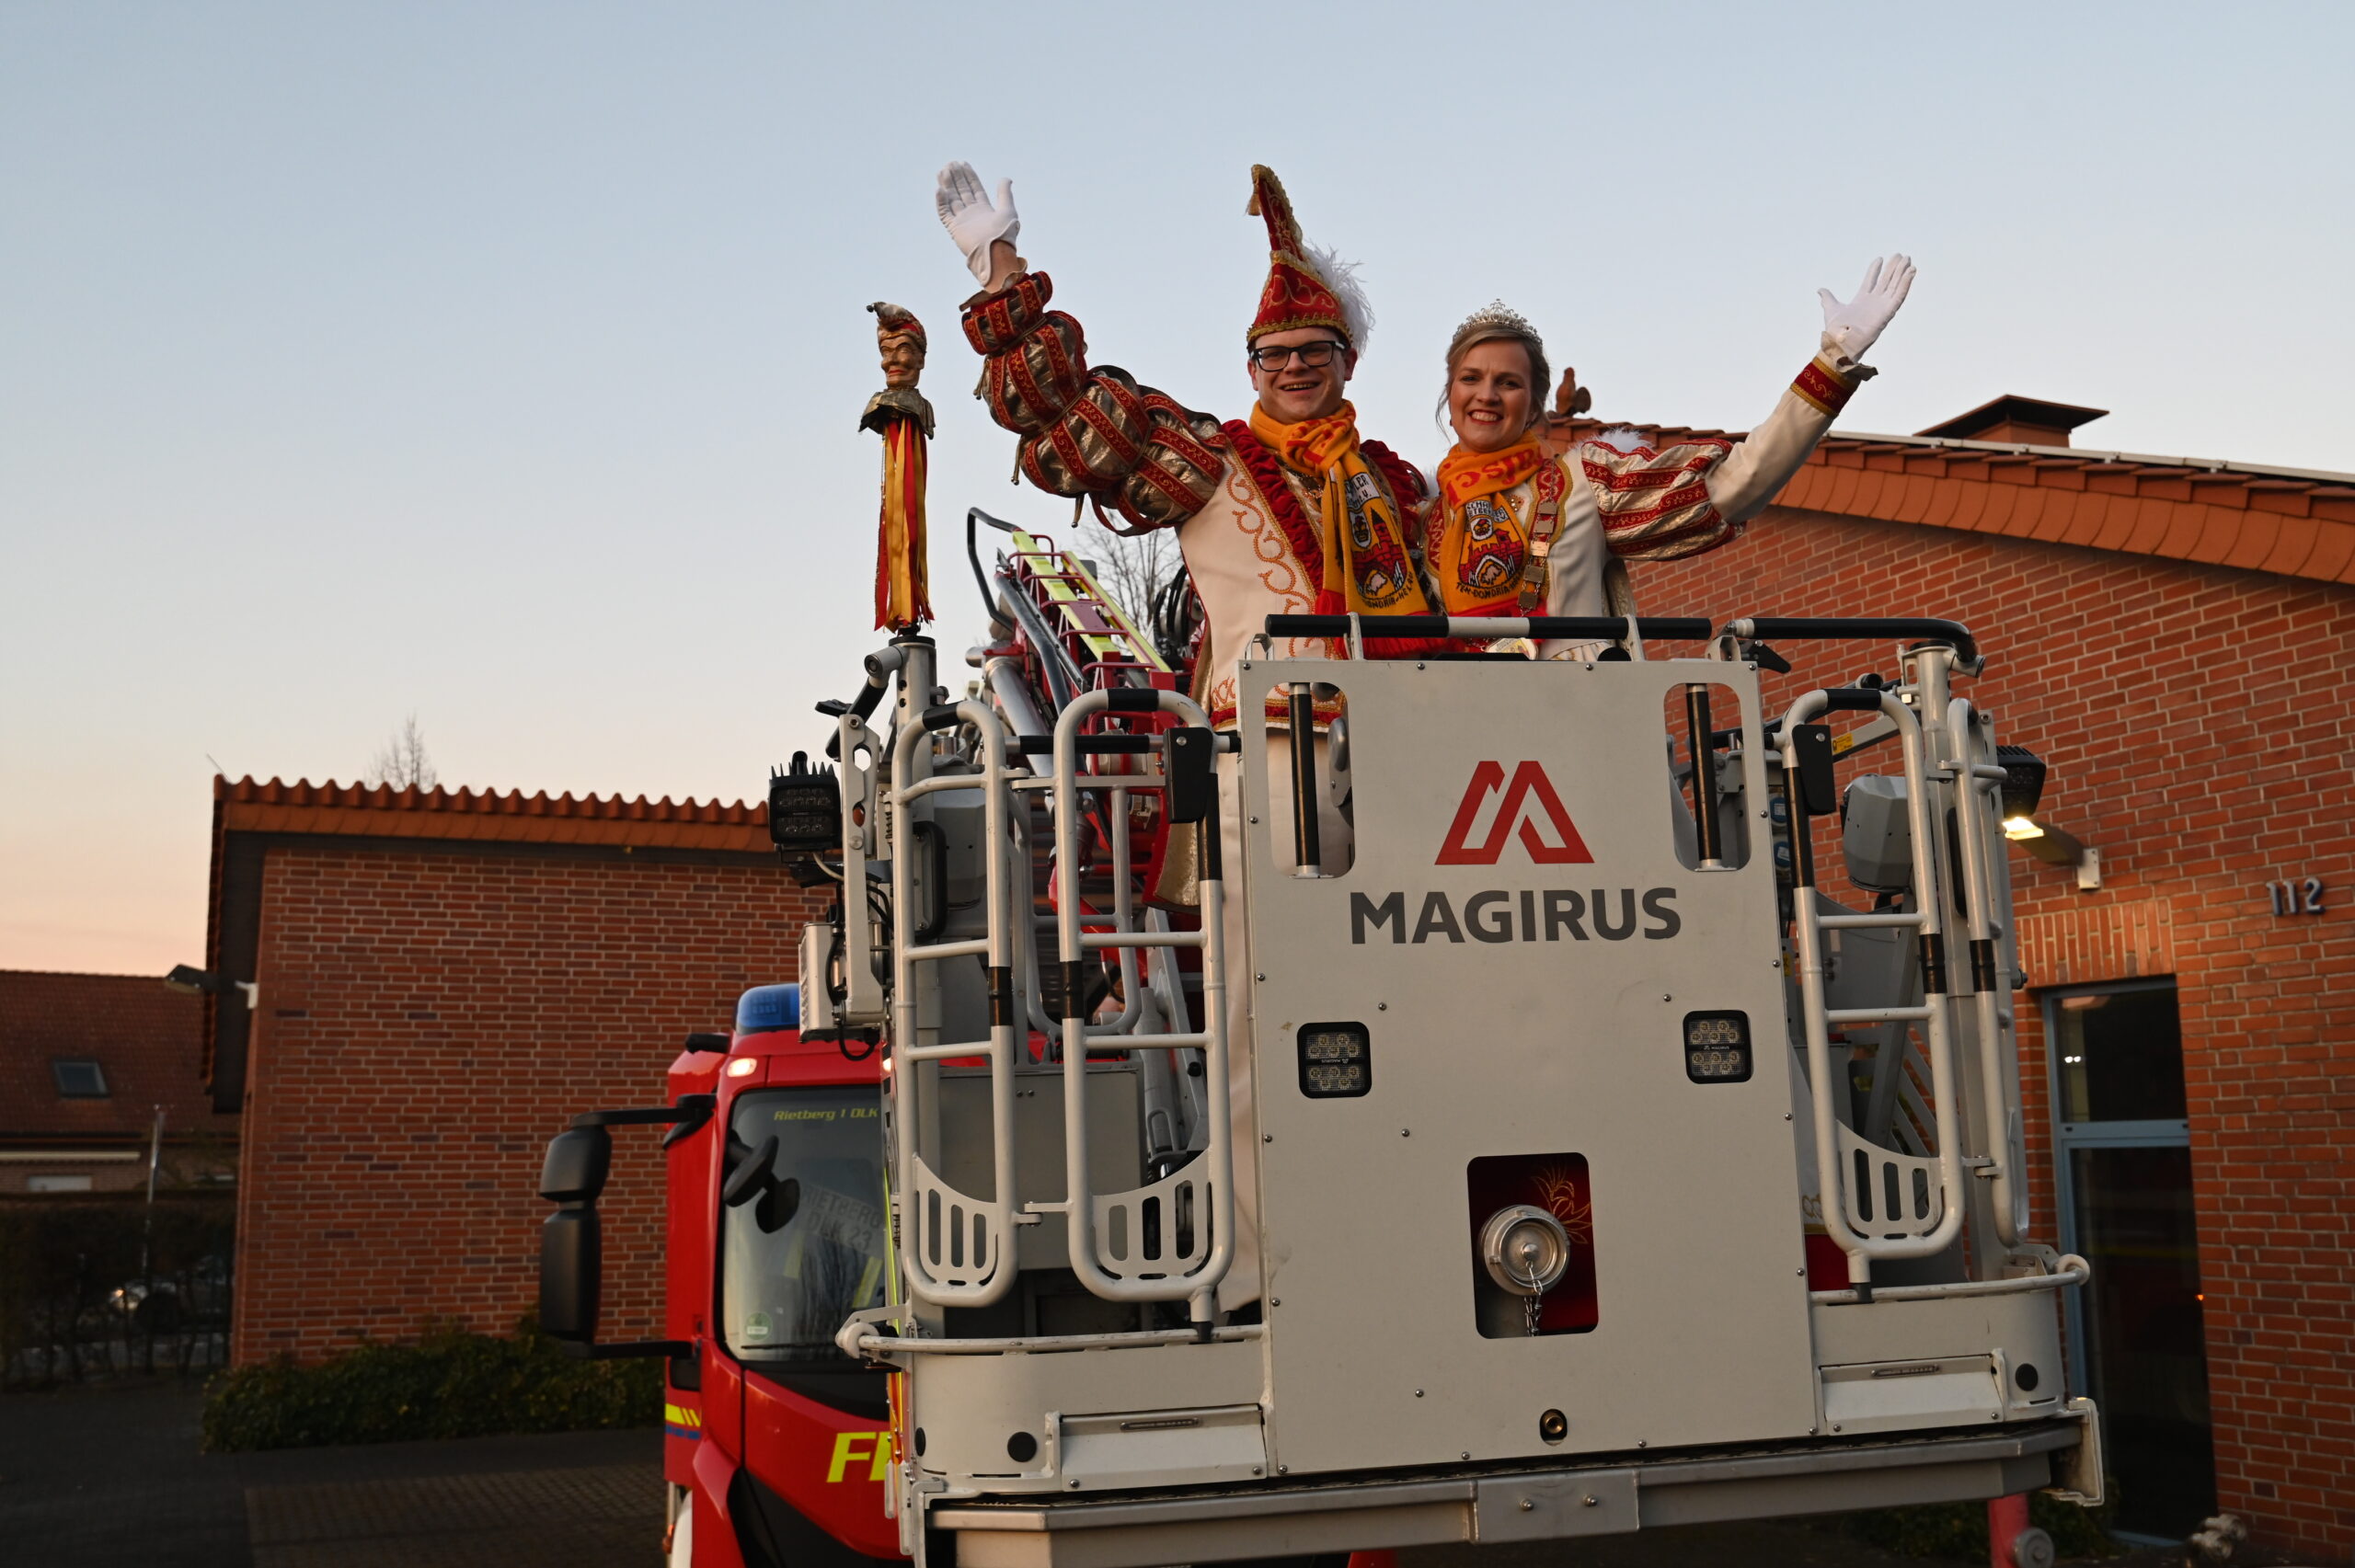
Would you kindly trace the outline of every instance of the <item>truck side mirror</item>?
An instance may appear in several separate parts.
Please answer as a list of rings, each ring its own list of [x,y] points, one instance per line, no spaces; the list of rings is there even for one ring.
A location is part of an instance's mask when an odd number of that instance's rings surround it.
[[[602,1228],[600,1217],[592,1203],[562,1207],[545,1219],[540,1239],[539,1319],[541,1328],[552,1337],[591,1345],[595,1342],[602,1294]]]
[[[722,1205],[732,1209],[757,1199],[754,1219],[764,1233],[773,1234],[788,1223],[798,1211],[800,1195],[798,1178],[777,1181],[773,1168],[780,1148],[778,1136],[771,1133],[757,1149],[738,1153],[743,1145],[736,1143],[729,1151],[734,1166],[721,1190]]]
[[[611,1135],[603,1127],[576,1127],[557,1135],[547,1144],[538,1191],[544,1199],[554,1202],[594,1204],[601,1195],[610,1172]]]

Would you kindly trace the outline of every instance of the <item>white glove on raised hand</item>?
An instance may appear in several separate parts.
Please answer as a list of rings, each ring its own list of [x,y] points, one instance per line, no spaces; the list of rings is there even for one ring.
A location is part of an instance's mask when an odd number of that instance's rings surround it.
[[[999,181],[994,203],[985,193],[982,180],[971,165],[960,161],[948,164],[937,176],[936,206],[940,220],[960,249],[976,280],[986,286],[991,273],[991,246],[999,239],[1014,245],[1021,226],[1008,179]]]
[[[1906,298],[1916,271],[1911,260],[1901,253],[1872,261],[1855,294],[1844,303],[1827,290],[1818,291],[1824,315],[1825,343],[1852,362],[1860,361],[1876,341]]]

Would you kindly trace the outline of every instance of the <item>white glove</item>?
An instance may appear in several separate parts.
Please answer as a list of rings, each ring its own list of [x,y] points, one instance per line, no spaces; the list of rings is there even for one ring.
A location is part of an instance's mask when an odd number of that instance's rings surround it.
[[[1851,362],[1860,361],[1876,341],[1906,298],[1916,271],[1909,258],[1900,253],[1872,261],[1855,294],[1844,304],[1827,290],[1818,291],[1824,315],[1824,343]]]
[[[977,281],[986,285],[991,275],[991,246],[1001,238],[1012,246],[1018,235],[1020,223],[1012,194],[1010,178],[999,181],[994,203],[986,196],[982,182],[971,165],[960,161],[946,165],[937,177],[936,206],[940,220],[962,253]]]

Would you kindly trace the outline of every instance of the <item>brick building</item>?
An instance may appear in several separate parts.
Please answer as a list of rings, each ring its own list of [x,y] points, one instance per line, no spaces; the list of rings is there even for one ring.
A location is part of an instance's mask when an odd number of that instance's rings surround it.
[[[2126,1527],[2161,1533],[2204,1502],[2212,1449],[2213,1496],[2280,1546],[2343,1558],[2355,1536],[2355,714],[2339,665],[2355,638],[2355,476],[2080,450],[2069,431],[2099,411],[2006,397],[1920,436],[1830,439],[1743,539],[1709,555],[1636,569],[1638,601],[1652,613],[1947,616],[1970,626],[1989,658],[1984,675],[1957,691],[1996,715],[2001,738],[2032,747],[2052,769],[2039,817],[2101,852],[2099,888],[2081,892],[2071,870],[2013,853],[2019,942],[2030,989],[2018,1012],[2038,1233],[2093,1257],[2098,1278],[2071,1319],[2073,1375],[2104,1402]],[[1897,673],[1888,646],[1787,647],[1805,674]],[[1766,676],[1770,712],[1803,688]],[[1840,864],[1828,824],[1821,864]]]
[[[244,1108],[234,1361],[286,1354],[312,1360],[365,1336],[399,1339],[431,1317],[501,1333],[533,1310],[536,1289],[537,1173],[544,1142],[580,1109],[662,1103],[665,1069],[689,1029],[725,1028],[748,985],[791,978],[798,931],[818,910],[778,866],[760,807],[216,780],[208,968],[224,980],[258,982],[252,1007],[235,989],[206,999],[209,1078],[216,1105]],[[606,1214],[607,1318],[613,1338],[659,1332],[661,1171],[651,1135],[618,1138]]]
[[[219,1187],[235,1179],[237,1118],[218,1111],[203,1093],[198,1071],[204,1018],[197,997],[167,990],[155,977],[0,971],[0,1199],[144,1191],[161,1117],[159,1185],[170,1188]]]

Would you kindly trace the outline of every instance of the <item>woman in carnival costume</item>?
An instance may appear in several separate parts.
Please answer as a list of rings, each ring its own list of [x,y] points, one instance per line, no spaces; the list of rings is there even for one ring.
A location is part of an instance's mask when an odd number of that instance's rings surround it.
[[[1877,372],[1860,361],[1903,302],[1915,272],[1908,258],[1896,255],[1872,262],[1855,296],[1844,303],[1820,290],[1825,317],[1820,348],[1764,420],[1740,441],[1698,437],[1659,450],[1639,444],[1629,432],[1609,432],[1551,455],[1540,440],[1545,425],[1539,399],[1549,380],[1545,348],[1533,326],[1499,302],[1465,319],[1450,341],[1443,404],[1457,442],[1439,468],[1438,494],[1426,509],[1422,554],[1447,613],[1459,616],[1597,616],[1614,613],[1604,585],[1612,559],[1663,560],[1695,555],[1731,542],[1797,472],[1857,386]],[[1541,658],[1577,657],[1592,645],[1554,642],[1540,646]]]

